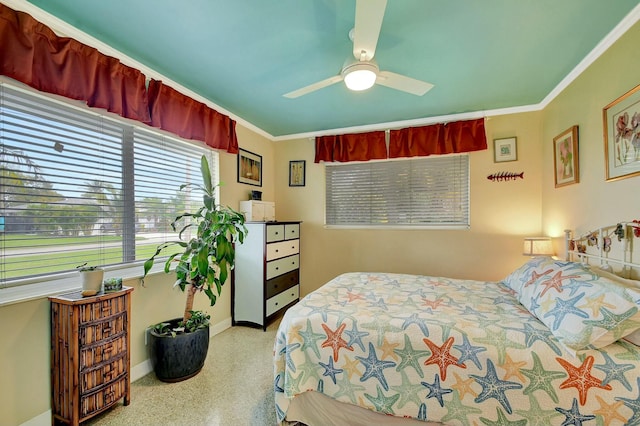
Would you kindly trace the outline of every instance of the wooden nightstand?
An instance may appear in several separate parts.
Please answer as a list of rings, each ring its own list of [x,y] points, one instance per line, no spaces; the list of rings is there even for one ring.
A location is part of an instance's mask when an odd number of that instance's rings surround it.
[[[125,287],[120,291],[109,293],[100,293],[96,296],[82,297],[80,291],[62,295],[49,297],[51,304],[51,336],[52,424],[61,423],[76,425],[102,412],[124,397],[124,405],[128,405],[130,401],[130,294],[133,289]]]

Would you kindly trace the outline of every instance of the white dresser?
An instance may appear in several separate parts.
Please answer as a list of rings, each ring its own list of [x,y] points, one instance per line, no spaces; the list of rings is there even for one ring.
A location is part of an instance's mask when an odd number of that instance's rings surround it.
[[[247,222],[248,234],[243,244],[236,244],[236,254],[232,285],[232,315],[233,325],[259,325],[265,330],[270,319],[299,300],[300,222]]]

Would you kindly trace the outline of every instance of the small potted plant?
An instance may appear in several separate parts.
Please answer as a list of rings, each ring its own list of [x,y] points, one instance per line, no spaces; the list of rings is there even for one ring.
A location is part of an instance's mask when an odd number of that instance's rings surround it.
[[[104,280],[103,285],[103,289],[105,293],[108,293],[118,291],[122,289],[122,278],[117,277],[119,278],[111,277],[113,278],[108,278]]]
[[[186,212],[177,216],[171,225],[174,231],[178,231],[179,240],[166,242],[158,245],[156,251],[144,264],[143,280],[154,265],[156,257],[169,247],[179,247],[181,251],[169,255],[164,267],[164,273],[170,273],[175,265],[176,281],[174,285],[187,294],[183,317],[165,321],[149,327],[149,356],[156,375],[161,381],[174,382],[187,379],[198,373],[204,365],[208,349],[209,339],[209,315],[202,312],[193,310],[194,297],[196,293],[204,292],[209,299],[211,307],[215,305],[235,261],[235,242],[242,243],[248,231],[244,224],[245,220],[244,215],[230,208],[216,205],[209,165],[204,155],[201,159],[201,169],[203,185],[192,185],[203,191],[203,204],[196,212]],[[196,233],[188,240],[184,240],[183,236],[188,229],[194,229]],[[187,188],[190,184],[182,184],[180,190]]]
[[[104,274],[104,270],[102,268],[95,266],[89,266],[87,262],[76,267],[80,274],[82,279],[82,291],[81,293],[83,297],[93,296],[97,294],[101,291]]]

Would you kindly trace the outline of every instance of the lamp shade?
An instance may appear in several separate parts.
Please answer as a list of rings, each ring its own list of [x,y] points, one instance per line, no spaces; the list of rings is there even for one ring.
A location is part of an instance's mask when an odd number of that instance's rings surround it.
[[[376,80],[378,69],[376,65],[370,62],[358,62],[345,67],[342,72],[345,85],[351,90],[356,91],[360,91],[365,90],[373,86]]]
[[[523,255],[530,256],[552,256],[554,255],[552,243],[551,238],[545,237],[529,237],[525,238],[524,237]]]

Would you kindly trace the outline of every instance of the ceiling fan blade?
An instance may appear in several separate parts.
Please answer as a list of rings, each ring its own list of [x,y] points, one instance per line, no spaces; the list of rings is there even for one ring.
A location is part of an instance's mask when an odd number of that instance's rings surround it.
[[[353,54],[356,60],[362,60],[369,61],[374,57],[382,23],[387,2],[387,0],[356,0],[356,4],[355,23],[353,35]]]
[[[376,84],[377,84],[419,96],[421,96],[434,87],[434,85],[430,83],[415,79],[402,75],[387,71],[380,71],[376,80]]]
[[[331,85],[339,82],[343,80],[343,77],[340,75],[336,75],[304,87],[285,94],[283,96],[291,99],[296,98],[301,96],[318,90]]]

